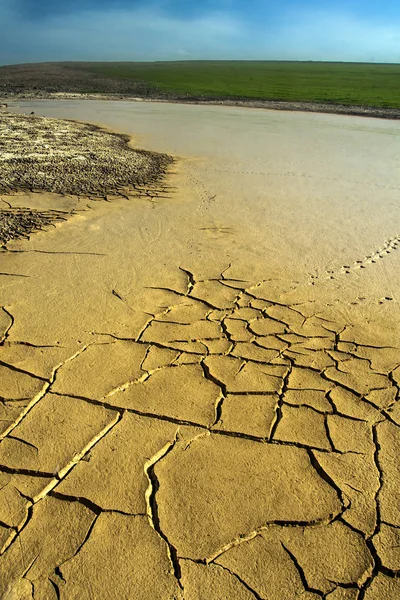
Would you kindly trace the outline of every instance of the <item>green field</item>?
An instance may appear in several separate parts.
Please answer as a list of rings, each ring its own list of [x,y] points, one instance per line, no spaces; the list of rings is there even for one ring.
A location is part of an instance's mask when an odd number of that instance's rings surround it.
[[[350,105],[400,108],[400,64],[341,63],[313,62],[245,61],[183,61],[179,62],[134,63],[127,62],[115,63],[72,63],[75,67],[100,75],[135,82],[143,82],[149,85],[149,89],[168,95],[211,98],[254,99],[332,103]]]

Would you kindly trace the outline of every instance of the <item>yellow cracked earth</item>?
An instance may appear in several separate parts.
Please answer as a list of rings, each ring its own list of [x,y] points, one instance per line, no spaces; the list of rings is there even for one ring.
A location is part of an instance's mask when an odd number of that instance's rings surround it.
[[[393,600],[400,597],[400,435],[400,354],[392,339],[367,322],[367,328],[349,323],[351,301],[344,286],[340,288],[345,311],[338,310],[329,279],[319,288],[307,282],[261,278],[250,280],[243,276],[247,265],[216,270],[219,257],[203,272],[170,264],[148,274],[143,260],[133,288],[112,275],[124,251],[108,264],[99,255],[100,246],[111,257],[116,230],[106,233],[105,223],[130,211],[140,217],[140,201],[132,199],[132,204],[96,207],[26,241],[9,243],[0,260],[9,274],[26,274],[28,279],[5,277],[0,315],[0,426],[0,597],[5,599],[248,600]],[[59,253],[74,251],[95,253],[72,257],[72,265]],[[45,283],[48,292],[41,311],[38,299]],[[178,213],[182,199],[170,197]],[[169,178],[182,185],[182,172]],[[105,236],[96,242],[98,230]],[[134,266],[134,253],[127,260]]]
[[[100,598],[112,580],[112,591],[107,598],[374,598],[373,589],[385,586],[396,597],[400,542],[398,446],[400,369],[397,352],[350,342],[345,328],[317,316],[302,315],[301,307],[286,306],[269,299],[258,284],[247,288],[228,278],[197,282],[189,272],[187,292],[165,290],[166,309],[150,318],[137,339],[123,339],[109,334],[62,361],[50,374],[33,375],[25,365],[39,352],[54,361],[54,348],[18,347],[6,340],[12,329],[12,317],[3,310],[4,338],[2,349],[2,442],[0,446],[3,556],[0,565],[3,596],[11,583],[35,590],[35,597]],[[195,291],[206,285],[208,300],[200,300]]]

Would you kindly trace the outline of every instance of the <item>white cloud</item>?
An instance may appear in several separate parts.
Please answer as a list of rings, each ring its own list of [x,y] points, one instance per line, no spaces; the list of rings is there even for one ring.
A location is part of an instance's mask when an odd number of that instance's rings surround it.
[[[358,61],[365,61],[400,62],[400,23],[383,23],[376,20],[357,17],[347,12],[327,11],[307,11],[287,14],[282,26],[275,32],[266,31],[263,46],[265,50],[275,53],[273,58],[300,60]]]

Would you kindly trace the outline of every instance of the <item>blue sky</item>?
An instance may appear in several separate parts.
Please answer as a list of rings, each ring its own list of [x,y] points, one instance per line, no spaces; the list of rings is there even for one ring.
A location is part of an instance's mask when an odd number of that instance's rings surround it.
[[[400,62],[400,0],[394,0],[197,0],[25,0],[0,0],[0,64],[64,60],[141,60],[228,59],[320,60]]]

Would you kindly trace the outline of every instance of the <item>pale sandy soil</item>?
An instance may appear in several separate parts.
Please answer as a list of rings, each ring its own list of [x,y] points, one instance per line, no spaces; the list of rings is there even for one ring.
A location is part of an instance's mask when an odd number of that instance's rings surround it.
[[[27,241],[11,241],[0,257],[1,354],[0,535],[3,547],[0,563],[0,596],[7,598],[134,599],[392,600],[400,596],[399,364],[400,124],[362,118],[224,108],[128,103],[46,101],[22,104],[18,110],[97,123],[134,135],[134,145],[177,156],[168,178],[169,198],[115,198],[108,202],[35,194],[2,197],[13,206],[75,210],[74,216]]]

